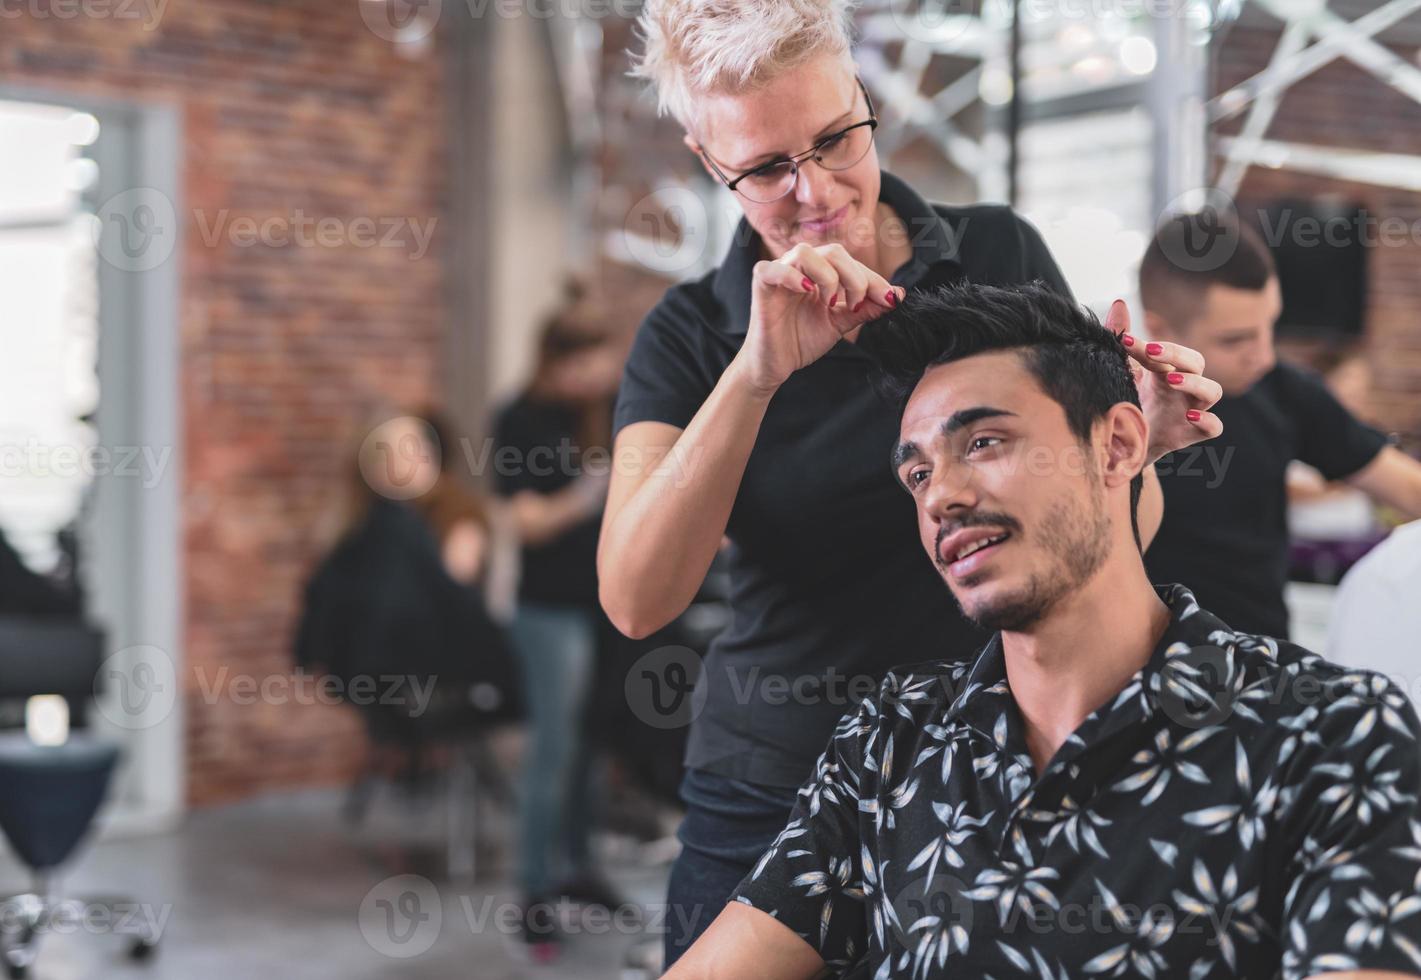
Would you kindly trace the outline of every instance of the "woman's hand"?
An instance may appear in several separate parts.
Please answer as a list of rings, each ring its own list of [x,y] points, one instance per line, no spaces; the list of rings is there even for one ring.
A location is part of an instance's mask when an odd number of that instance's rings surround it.
[[[1223,395],[1218,383],[1203,376],[1205,365],[1202,355],[1190,348],[1170,343],[1143,343],[1129,333],[1129,315],[1125,302],[1117,299],[1108,313],[1105,326],[1114,333],[1118,333],[1133,363],[1132,368],[1150,431],[1149,462],[1153,463],[1165,454],[1221,435],[1223,422],[1209,410]]]
[[[776,260],[762,260],[755,265],[749,325],[746,340],[737,359],[746,382],[757,392],[769,397],[794,372],[819,359],[840,340],[893,307],[905,295],[902,287],[891,286],[884,278],[852,257],[842,245],[836,243],[814,247],[801,242]]]

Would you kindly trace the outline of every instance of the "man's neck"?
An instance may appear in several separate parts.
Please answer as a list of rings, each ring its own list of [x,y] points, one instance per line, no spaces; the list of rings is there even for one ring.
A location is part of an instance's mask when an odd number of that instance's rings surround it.
[[[1170,612],[1149,583],[1143,567],[1131,562],[1109,561],[1083,589],[1065,598],[1028,632],[1001,634],[1008,682],[1025,724],[1027,746],[1038,773],[1087,716],[1113,698],[1148,660],[1170,620]]]

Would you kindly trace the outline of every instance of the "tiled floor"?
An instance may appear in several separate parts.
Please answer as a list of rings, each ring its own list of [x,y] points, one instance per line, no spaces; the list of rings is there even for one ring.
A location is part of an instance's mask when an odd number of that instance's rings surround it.
[[[196,980],[316,978],[438,978],[442,980],[511,980],[526,977],[595,980],[639,980],[645,973],[624,969],[630,950],[656,942],[654,927],[633,922],[639,907],[654,906],[663,898],[666,866],[645,867],[645,856],[626,848],[608,869],[629,902],[615,918],[586,912],[557,964],[543,967],[519,961],[506,933],[515,894],[509,884],[507,860],[483,856],[480,876],[472,883],[452,883],[434,869],[439,827],[428,807],[388,798],[376,804],[364,828],[352,830],[338,820],[339,795],[323,792],[276,797],[190,814],[182,829],[173,834],[100,841],[83,851],[61,885],[66,894],[122,892],[133,896],[163,924],[159,955],[147,964],[127,962],[123,942],[111,935],[76,932],[46,937],[32,975],[37,980]],[[0,850],[0,895],[24,889],[25,877],[9,854]],[[489,827],[490,836],[506,842],[506,828]]]

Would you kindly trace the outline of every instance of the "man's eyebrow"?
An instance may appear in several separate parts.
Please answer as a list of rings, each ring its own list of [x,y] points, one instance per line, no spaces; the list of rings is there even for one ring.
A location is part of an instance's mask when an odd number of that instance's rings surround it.
[[[957,411],[944,422],[941,428],[941,433],[945,436],[951,436],[965,427],[973,423],[984,419],[1005,416],[1016,417],[1016,413],[999,408],[988,406],[977,406]]]
[[[972,423],[985,419],[997,417],[1016,417],[1016,413],[990,406],[975,406],[970,408],[959,410],[944,421],[940,429],[941,435],[949,437]],[[891,453],[891,465],[895,472],[908,462],[922,456],[921,448],[915,443],[909,440],[902,440],[896,443]]]
[[[729,169],[745,172],[770,161],[789,157],[788,152],[780,151],[773,151],[754,157],[751,162],[740,164],[728,164]],[[812,142],[816,142],[823,137],[828,135],[850,116],[854,113],[852,108],[841,114],[824,126],[814,138]]]

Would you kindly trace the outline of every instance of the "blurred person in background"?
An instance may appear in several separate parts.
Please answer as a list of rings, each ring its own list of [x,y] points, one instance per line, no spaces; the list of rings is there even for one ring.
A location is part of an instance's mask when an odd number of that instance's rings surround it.
[[[1389,537],[1355,564],[1342,579],[1337,592],[1328,631],[1327,657],[1339,664],[1380,671],[1408,693],[1417,709],[1421,712],[1421,520],[1394,529]]]
[[[344,682],[346,691],[359,678],[402,679],[402,697],[391,697],[389,684],[381,685],[379,703],[359,705],[375,750],[394,745],[406,750],[407,775],[416,785],[422,776],[423,748],[434,731],[475,730],[515,718],[518,708],[517,678],[504,629],[490,613],[483,586],[489,578],[492,531],[487,505],[461,484],[447,464],[457,457],[449,427],[435,411],[393,418],[371,429],[353,455],[343,525],[334,544],[307,581],[295,642],[295,660],[303,669],[320,669]]]
[[[985,636],[968,625],[930,568],[913,555],[914,514],[883,462],[898,432],[895,411],[868,384],[873,359],[855,344],[862,329],[913,291],[961,280],[1012,285],[1039,279],[1064,296],[1069,288],[1037,231],[1006,206],[938,206],[880,167],[872,133],[879,120],[852,58],[849,7],[840,0],[651,1],[638,22],[645,49],[633,73],[655,83],[661,111],[674,115],[706,174],[732,190],[745,215],[719,268],[672,288],[644,320],[633,343],[614,417],[616,458],[645,458],[649,465],[614,469],[598,557],[601,602],[615,625],[629,636],[646,637],[679,615],[696,594],[718,549],[728,535],[731,624],[705,655],[681,794],[689,807],[679,835],[684,848],[671,873],[665,951],[668,964],[702,931],[787,821],[795,796],[838,718],[926,636],[945,648],[976,647]],[[1148,460],[1219,432],[1207,409],[1217,395],[1192,350],[1135,343],[1130,353],[1145,367],[1141,393],[1155,438]],[[1148,472],[1140,521],[1146,541],[1159,521],[1158,486]],[[1107,321],[1117,332],[1127,328],[1122,302]]]
[[[499,413],[495,425],[496,484],[522,545],[522,569],[512,635],[522,667],[532,732],[523,781],[519,875],[525,903],[524,936],[534,960],[546,963],[557,956],[558,937],[550,909],[558,897],[614,908],[621,902],[593,863],[590,842],[594,811],[591,740],[587,725],[603,617],[597,603],[596,550],[609,466],[596,466],[596,452],[606,453],[610,437],[611,408],[622,363],[616,343],[590,323],[590,309],[573,303],[550,318],[539,338],[534,373],[526,388]]]
[[[1173,216],[1161,226],[1142,259],[1138,277],[1149,336],[1198,349],[1207,364],[1206,373],[1225,393],[1214,410],[1225,426],[1221,437],[1171,456],[1158,467],[1165,503],[1163,523],[1146,559],[1153,582],[1180,582],[1196,592],[1200,602],[1236,630],[1286,638],[1290,632],[1284,594],[1288,570],[1287,471],[1293,459],[1308,463],[1329,480],[1342,480],[1409,517],[1421,516],[1421,463],[1389,445],[1386,436],[1355,418],[1314,374],[1276,358],[1272,331],[1282,309],[1282,298],[1271,255],[1258,235],[1232,215],[1212,211]],[[1236,248],[1191,261],[1195,241],[1236,241]]]

